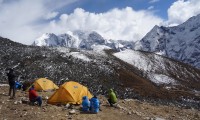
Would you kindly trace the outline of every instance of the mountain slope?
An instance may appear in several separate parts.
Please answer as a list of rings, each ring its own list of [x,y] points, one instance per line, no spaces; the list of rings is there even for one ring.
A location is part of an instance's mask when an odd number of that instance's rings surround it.
[[[190,64],[198,68],[200,68],[200,14],[196,16],[191,18],[184,23],[180,25],[173,27],[165,27],[161,26],[161,27],[156,26],[141,40],[137,42],[134,49],[137,50],[152,52],[171,58]]]
[[[132,64],[121,58],[115,55],[118,54],[122,54],[112,50],[100,51],[92,51],[71,49],[65,47],[53,48],[33,46],[23,46],[19,47],[18,44],[14,44],[11,46],[0,46],[0,62],[1,66],[0,71],[0,79],[2,82],[6,82],[6,78],[5,69],[9,67],[14,67],[16,74],[24,76],[24,81],[32,81],[38,78],[43,77],[47,77],[52,80],[57,84],[67,80],[73,80],[81,83],[88,87],[93,94],[99,94],[106,95],[108,89],[113,88],[116,92],[119,98],[136,98],[142,100],[148,100],[154,102],[159,102],[165,104],[169,103],[174,102],[178,105],[192,106],[198,109],[199,97],[197,94],[200,90],[199,82],[200,78],[200,70],[194,68],[185,64],[180,63],[176,61],[165,58],[151,53],[135,51],[125,51],[122,55],[127,53],[132,56],[131,61],[139,62],[133,58],[137,55],[137,56],[144,59],[152,66],[151,69],[142,69],[136,64]],[[154,76],[153,79],[164,76],[174,80],[176,84],[172,84],[163,82],[159,82],[162,84],[158,84],[152,80],[151,76]],[[188,99],[194,102],[187,101]],[[8,39],[3,39],[6,41]]]

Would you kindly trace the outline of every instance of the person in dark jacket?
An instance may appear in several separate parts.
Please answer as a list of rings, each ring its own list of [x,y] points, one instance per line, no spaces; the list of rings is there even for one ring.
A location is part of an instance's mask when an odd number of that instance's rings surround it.
[[[42,100],[41,96],[38,96],[38,95],[34,88],[34,86],[33,84],[29,90],[29,98],[30,102],[34,104],[34,102],[38,102],[38,105],[41,106],[42,104]]]
[[[10,86],[9,91],[9,95],[11,99],[14,98],[15,98],[15,80],[16,76],[14,74],[13,69],[10,68],[8,73],[7,74],[9,86]],[[13,91],[13,94],[11,98],[11,95],[11,91]]]
[[[111,107],[113,106],[113,103],[114,105],[117,101],[117,99],[116,95],[112,89],[110,89],[109,92],[108,97],[108,101]]]

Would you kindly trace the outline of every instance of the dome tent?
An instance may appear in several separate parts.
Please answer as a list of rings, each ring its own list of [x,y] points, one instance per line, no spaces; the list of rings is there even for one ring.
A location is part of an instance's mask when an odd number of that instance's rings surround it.
[[[45,91],[58,89],[58,86],[54,84],[51,80],[45,78],[41,78],[37,80],[33,83],[33,84],[35,88],[36,91],[44,90]]]
[[[93,97],[92,96],[87,87],[84,86],[78,83],[73,81],[68,81],[70,82],[66,82],[62,85],[60,87],[48,100],[47,103],[52,104],[65,104],[69,103],[74,104],[81,104],[82,102],[82,98],[83,96],[87,96],[89,99]]]

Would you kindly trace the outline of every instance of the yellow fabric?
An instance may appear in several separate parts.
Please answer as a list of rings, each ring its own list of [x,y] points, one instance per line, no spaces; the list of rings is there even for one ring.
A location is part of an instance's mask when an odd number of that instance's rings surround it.
[[[66,82],[62,85],[60,87],[48,100],[47,103],[52,104],[65,104],[69,103],[76,104],[81,104],[82,102],[82,97],[84,96],[88,96],[89,99],[92,98],[92,94],[88,91],[88,88],[78,83],[73,81],[68,81],[70,82]]]
[[[33,83],[36,91],[45,90],[45,91],[48,90],[53,90],[58,89],[58,86],[53,83],[52,81],[45,78],[41,78],[37,80]]]

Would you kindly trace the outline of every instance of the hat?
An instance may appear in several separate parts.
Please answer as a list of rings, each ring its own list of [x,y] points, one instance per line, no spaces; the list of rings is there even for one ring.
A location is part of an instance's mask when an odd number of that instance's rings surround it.
[[[87,99],[87,96],[83,96],[82,98],[83,100]]]

